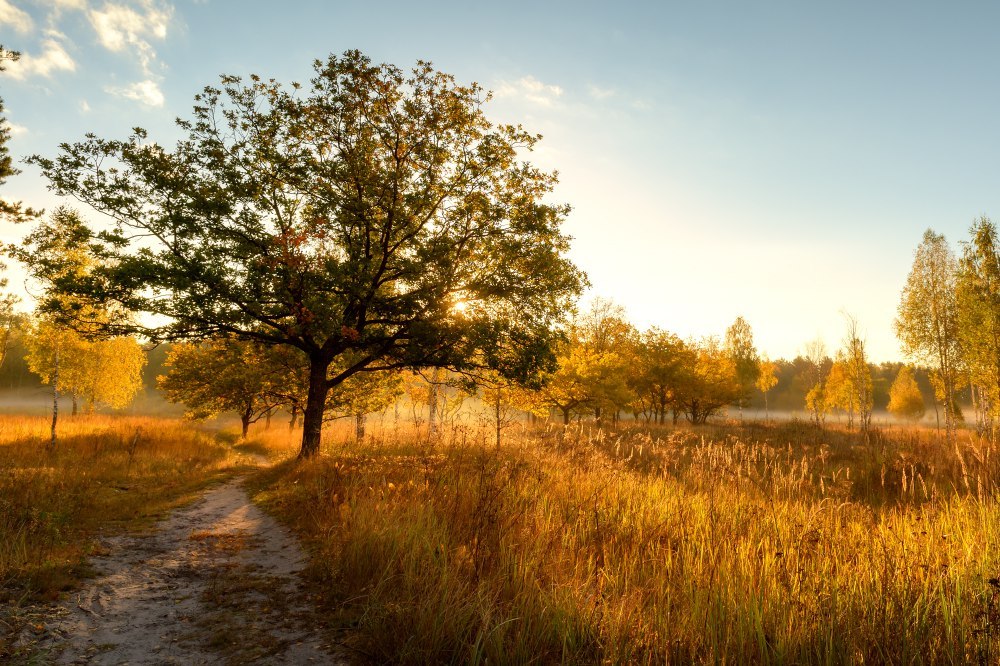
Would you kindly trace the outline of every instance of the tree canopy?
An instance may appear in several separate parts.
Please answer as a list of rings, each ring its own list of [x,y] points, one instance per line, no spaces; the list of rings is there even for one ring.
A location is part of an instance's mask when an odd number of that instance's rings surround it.
[[[926,409],[923,398],[915,379],[912,369],[907,366],[902,366],[890,389],[890,401],[888,405],[888,411],[894,414],[908,419],[917,420],[924,416]]]
[[[28,367],[47,384],[56,384],[53,389],[72,397],[74,415],[81,401],[88,412],[92,412],[97,404],[114,409],[123,409],[129,405],[142,388],[142,371],[147,359],[142,347],[132,337],[122,336],[101,340],[89,340],[73,330],[50,321],[43,320],[36,323],[26,341]]]
[[[958,265],[944,237],[928,229],[915,253],[914,262],[901,296],[895,327],[905,354],[913,359],[934,364],[940,383],[939,390],[941,403],[945,406],[946,428],[949,439],[953,434],[955,419],[955,391],[961,364],[959,330],[959,314],[956,285]]]
[[[315,62],[315,76],[306,90],[257,77],[224,76],[197,96],[192,117],[176,121],[185,136],[172,149],[157,143],[141,128],[122,140],[87,136],[81,143],[63,144],[57,158],[32,157],[58,194],[72,196],[111,217],[115,226],[87,237],[103,259],[93,272],[60,283],[63,292],[124,308],[138,317],[107,322],[110,330],[141,333],[155,340],[197,339],[222,334],[294,347],[306,355],[310,367],[302,455],[317,452],[327,392],[356,373],[407,367],[488,365],[515,379],[552,366],[560,322],[586,281],[565,255],[569,239],[559,230],[569,207],[545,202],[557,179],[522,159],[540,139],[517,126],[493,124],[483,112],[489,97],[477,84],[463,85],[422,61],[409,74],[390,64],[374,64],[357,50]]]
[[[21,173],[14,165],[8,145],[11,135],[11,129],[6,119],[4,102],[0,97],[0,186],[6,183],[7,178]],[[0,219],[5,219],[17,222],[28,220],[38,216],[40,212],[26,207],[21,202],[11,201],[0,198]],[[5,71],[7,62],[14,62],[20,59],[20,52],[6,49],[3,45],[0,45],[0,72]]]

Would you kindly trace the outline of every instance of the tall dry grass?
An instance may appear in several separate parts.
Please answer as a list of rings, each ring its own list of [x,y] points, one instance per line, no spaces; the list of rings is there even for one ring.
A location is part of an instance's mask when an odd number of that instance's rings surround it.
[[[95,546],[94,536],[103,531],[137,526],[188,498],[205,484],[230,472],[237,457],[231,446],[220,438],[180,420],[139,417],[81,416],[64,419],[60,424],[60,438],[54,450],[48,450],[49,422],[46,417],[2,415],[0,419],[0,605],[11,605],[27,599],[52,598],[75,583],[86,570],[86,556]]]
[[[325,456],[309,463],[285,463],[258,480],[257,498],[300,531],[312,546],[314,579],[343,625],[352,629],[352,646],[369,660],[411,663],[689,663],[814,663],[993,662],[1000,659],[1000,512],[996,501],[1000,450],[965,433],[956,446],[943,445],[930,431],[900,429],[880,432],[867,442],[847,431],[795,425],[687,430],[627,428],[612,432],[587,427],[510,432],[503,448],[492,447],[487,433],[455,426],[435,442],[383,430],[362,446],[352,445],[346,432],[333,433]]]

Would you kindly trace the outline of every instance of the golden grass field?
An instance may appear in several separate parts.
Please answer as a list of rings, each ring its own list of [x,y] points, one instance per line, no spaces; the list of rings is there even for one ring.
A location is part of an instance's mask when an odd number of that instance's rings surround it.
[[[439,444],[374,437],[366,446],[332,445],[326,456],[307,464],[285,463],[260,480],[258,499],[302,533],[314,552],[313,574],[330,607],[353,632],[353,647],[370,661],[416,663],[968,663],[1000,661],[1000,513],[996,503],[997,448],[963,432],[957,446],[944,446],[931,431],[901,429],[878,433],[868,445],[856,434],[792,424],[771,427],[598,431],[586,427],[510,434],[499,450],[464,428],[452,429]]]
[[[933,431],[901,428],[878,432],[869,443],[841,429],[818,430],[805,424],[724,426],[694,429],[510,427],[500,448],[490,444],[489,428],[453,426],[432,442],[421,432],[371,426],[364,445],[352,442],[346,424],[330,428],[322,457],[305,463],[294,461],[297,433],[255,430],[248,446],[181,421],[103,417],[68,419],[58,451],[46,453],[44,419],[0,417],[0,579],[6,605],[55,596],[85,573],[85,557],[98,531],[140,527],[211,481],[239,470],[239,450],[266,453],[283,462],[250,478],[255,499],[297,531],[312,553],[309,583],[361,662],[419,663],[940,663],[992,663],[1000,659],[1000,516],[997,499],[998,448],[966,431],[949,447]]]

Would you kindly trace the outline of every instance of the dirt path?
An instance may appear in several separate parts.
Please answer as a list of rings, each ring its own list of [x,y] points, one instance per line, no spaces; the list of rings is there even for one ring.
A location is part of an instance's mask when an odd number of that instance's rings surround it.
[[[262,663],[295,664],[343,662],[319,635],[310,619],[314,612],[300,590],[297,574],[306,560],[296,540],[252,503],[237,480],[211,490],[195,503],[172,514],[151,533],[117,537],[104,543],[106,552],[91,561],[100,576],[61,605],[48,633],[48,659],[61,664],[167,664]]]

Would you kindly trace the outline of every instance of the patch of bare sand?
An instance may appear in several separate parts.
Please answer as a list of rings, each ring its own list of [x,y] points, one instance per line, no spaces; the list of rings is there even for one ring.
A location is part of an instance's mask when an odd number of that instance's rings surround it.
[[[64,664],[168,664],[261,663],[276,664],[345,663],[315,625],[316,614],[302,590],[298,574],[306,561],[296,539],[252,503],[237,479],[209,491],[193,505],[175,512],[149,533],[116,537],[105,542],[105,553],[91,560],[100,576],[59,606],[41,648],[52,662]]]

